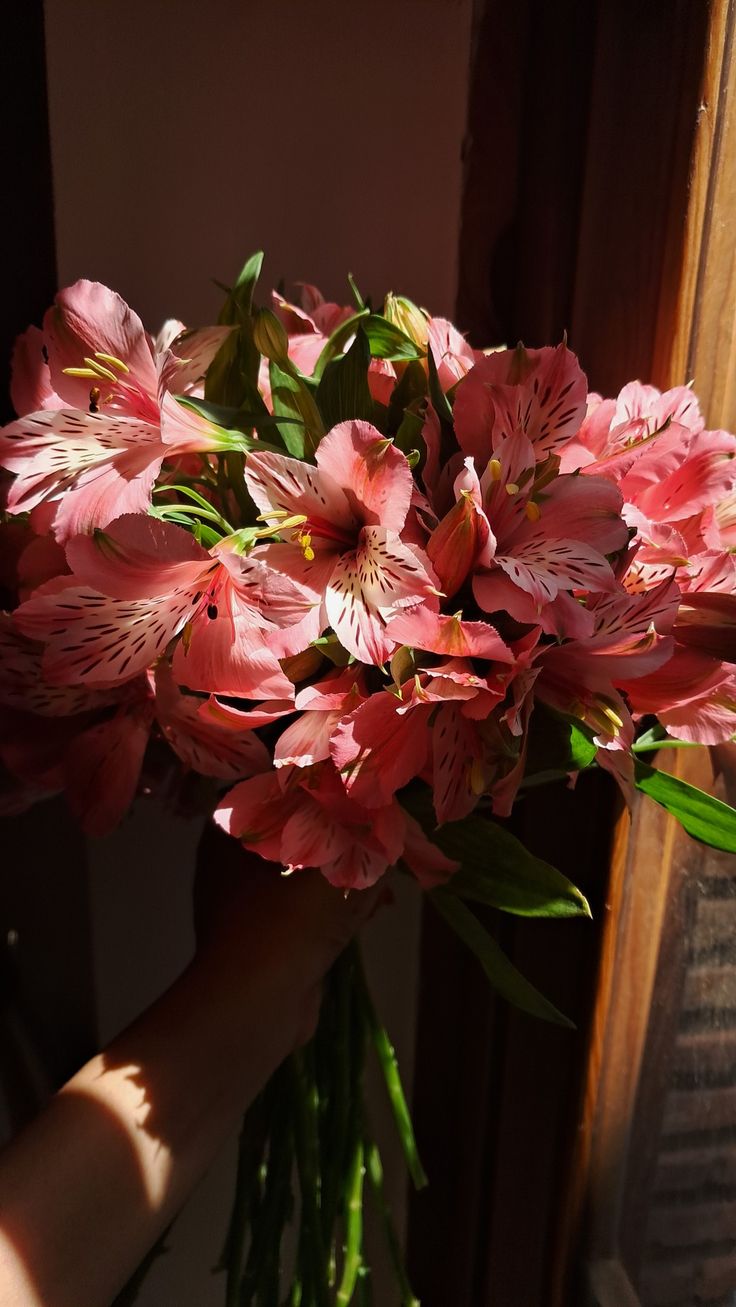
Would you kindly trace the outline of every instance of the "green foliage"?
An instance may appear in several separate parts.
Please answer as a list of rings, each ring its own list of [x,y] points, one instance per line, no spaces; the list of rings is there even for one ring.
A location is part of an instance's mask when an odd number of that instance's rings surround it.
[[[524,783],[527,787],[549,782],[589,767],[595,760],[597,750],[592,731],[577,719],[542,704],[537,704],[531,720]]]
[[[462,901],[445,890],[434,890],[429,896],[434,905],[458,936],[476,956],[493,987],[508,1001],[530,1014],[553,1023],[574,1029],[574,1024],[535,988],[516,968],[478,919]]]
[[[511,832],[487,818],[470,817],[433,833],[433,839],[440,844],[446,854],[462,863],[460,869],[448,883],[447,890],[460,897],[483,903],[516,915],[542,917],[591,916],[589,905],[581,891],[549,863],[534,856]]]
[[[691,836],[703,843],[720,850],[736,853],[736,809],[684,781],[651,767],[637,758],[635,764],[635,783],[637,788],[658,803],[674,816]]]
[[[238,409],[247,406],[255,412],[267,412],[257,388],[257,383],[260,355],[253,338],[253,296],[263,263],[263,253],[259,252],[250,257],[243,267],[233,287],[229,289],[218,320],[223,325],[230,325],[235,328],[223,344],[210,365],[205,380],[205,398]]]
[[[591,915],[588,902],[580,890],[550,864],[534,856],[511,832],[489,818],[475,814],[434,829],[430,792],[424,785],[402,793],[402,802],[446,855],[460,864],[460,869],[451,877],[443,891],[500,909],[515,915],[558,918]]]
[[[269,368],[272,401],[274,416],[286,419],[278,424],[279,433],[289,453],[294,457],[303,458],[312,456],[325,432],[325,428],[317,405],[308,387],[300,377],[284,370],[275,361],[271,361]]]
[[[345,355],[327,364],[317,389],[316,399],[326,430],[340,422],[351,419],[373,420],[374,409],[367,378],[370,355],[368,340],[362,329],[358,329],[351,347]]]

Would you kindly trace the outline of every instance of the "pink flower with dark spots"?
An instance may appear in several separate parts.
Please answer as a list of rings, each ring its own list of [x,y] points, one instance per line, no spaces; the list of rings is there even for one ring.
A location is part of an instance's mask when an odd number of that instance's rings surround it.
[[[308,584],[324,606],[325,624],[330,624],[344,647],[361,661],[379,666],[396,647],[388,630],[388,619],[396,609],[423,601],[435,604],[435,578],[428,560],[417,546],[403,543],[400,534],[406,520],[412,493],[412,473],[405,456],[366,421],[340,423],[324,437],[316,452],[316,467],[286,456],[258,452],[248,456],[245,475],[248,489],[264,517],[278,521],[279,515],[301,518],[294,543],[268,546],[273,553],[273,564],[295,579]]]

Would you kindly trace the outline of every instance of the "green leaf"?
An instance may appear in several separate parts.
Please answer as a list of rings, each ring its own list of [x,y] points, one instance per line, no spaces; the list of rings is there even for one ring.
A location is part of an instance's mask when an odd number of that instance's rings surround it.
[[[355,306],[358,312],[362,312],[367,306],[357,286],[352,274],[348,273],[347,278]]]
[[[537,704],[531,720],[525,775],[525,783],[541,784],[587,768],[595,761],[597,750],[593,733],[578,719],[541,704]]]
[[[556,918],[591,915],[588,901],[578,888],[549,863],[536,857],[510,832],[490,819],[470,817],[434,832],[432,837],[448,856],[461,862],[460,870],[448,881],[447,890],[459,896],[480,902],[517,915]]]
[[[425,351],[398,327],[379,314],[372,314],[362,320],[362,328],[367,337],[372,357],[392,361],[415,361],[424,357]]]
[[[453,420],[452,408],[440,384],[432,349],[428,347],[427,354],[427,363],[429,383],[429,392],[432,404],[441,422],[446,425],[451,425]]]
[[[258,251],[247,259],[236,281],[234,288],[238,302],[249,314],[252,310],[253,293],[261,272],[264,256],[263,251]]]
[[[423,400],[415,401],[417,407],[407,407],[394,437],[394,443],[405,455],[422,450],[423,446],[421,437],[425,419],[425,405]]]
[[[338,325],[328,338],[317,360],[313,373],[314,380],[319,381],[329,363],[343,353],[343,349],[346,344],[355,333],[360,323],[366,320],[370,313],[369,307],[365,306],[355,314]]]
[[[736,809],[684,781],[651,767],[637,758],[635,764],[635,786],[658,803],[674,816],[691,836],[703,843],[720,850],[736,853]]]
[[[443,888],[448,892],[516,915],[559,918],[591,915],[588,901],[578,888],[550,864],[536,857],[509,831],[491,819],[475,815],[435,828],[430,792],[425,785],[402,792],[401,801],[447,856],[460,863],[460,867]]]
[[[367,339],[364,333],[359,329],[349,350],[343,357],[328,363],[317,389],[316,398],[325,426],[328,430],[337,423],[351,419],[371,420],[373,416],[373,403],[368,384],[367,377],[370,356]]]
[[[252,306],[254,290],[262,267],[263,253],[257,252],[246,261],[233,287],[229,291],[218,319],[222,325],[233,325],[239,328],[226,339],[210,365],[205,378],[205,398],[216,403],[241,407],[246,399],[254,406],[256,402],[258,373],[260,357],[253,340]]]
[[[458,899],[442,888],[431,892],[428,897],[458,936],[477,957],[493,987],[508,1001],[532,1015],[556,1024],[575,1029],[574,1023],[562,1013],[547,999],[520,973],[474,914]]]
[[[311,457],[325,433],[325,429],[320,412],[308,387],[297,377],[282,370],[276,362],[271,361],[269,368],[272,401],[274,417],[286,419],[278,425],[279,432],[289,453],[298,458]]]

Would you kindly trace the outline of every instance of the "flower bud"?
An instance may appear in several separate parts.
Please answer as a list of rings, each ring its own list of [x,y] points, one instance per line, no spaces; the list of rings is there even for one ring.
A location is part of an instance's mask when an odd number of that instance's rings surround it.
[[[384,317],[395,326],[405,333],[412,341],[423,349],[427,349],[428,339],[428,320],[424,312],[406,298],[389,293],[386,297],[384,308]]]
[[[253,323],[253,334],[254,342],[260,354],[282,366],[288,363],[288,336],[283,325],[271,310],[263,308],[256,313]]]
[[[472,568],[490,533],[485,517],[478,509],[469,491],[462,491],[457,501],[435,529],[429,539],[427,546],[427,552],[439,580],[442,592],[449,597],[456,593]]]

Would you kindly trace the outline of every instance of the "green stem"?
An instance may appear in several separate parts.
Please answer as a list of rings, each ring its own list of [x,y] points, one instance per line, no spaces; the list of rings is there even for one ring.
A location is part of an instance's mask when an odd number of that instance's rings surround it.
[[[224,1249],[216,1269],[223,1267],[226,1271],[226,1307],[238,1307],[239,1288],[245,1249],[248,1226],[253,1210],[263,1149],[264,1109],[263,1101],[259,1098],[245,1115],[239,1141],[235,1194],[230,1223]]]
[[[288,1216],[289,1184],[293,1157],[292,1110],[290,1087],[282,1070],[274,1075],[268,1087],[271,1109],[269,1113],[269,1145],[263,1197],[256,1219],[252,1220],[250,1246],[238,1298],[238,1307],[250,1307],[255,1294],[261,1303],[270,1301],[266,1294],[275,1281],[276,1291],[271,1293],[270,1302],[277,1307],[281,1248],[284,1225]]]
[[[363,1184],[365,1172],[363,1140],[359,1137],[354,1149],[348,1178],[346,1200],[346,1235],[345,1256],[341,1281],[335,1300],[335,1307],[346,1307],[351,1302],[362,1263],[363,1209]]]
[[[253,516],[253,506],[247,491],[244,478],[244,456],[236,451],[229,451],[224,456],[224,460],[228,485],[235,497],[242,517],[241,526],[249,524]]]
[[[301,1196],[300,1265],[304,1286],[313,1297],[314,1307],[330,1307],[325,1276],[325,1254],[319,1203],[320,1185],[316,1087],[308,1054],[309,1049],[291,1055],[290,1063],[294,1092],[296,1154]],[[312,1300],[307,1296],[305,1307],[312,1307]]]
[[[323,1123],[324,1144],[322,1149],[323,1161],[322,1223],[327,1255],[327,1280],[331,1286],[335,1279],[334,1227],[336,1221],[348,1140],[351,1088],[351,1031],[353,1010],[355,956],[351,947],[341,957],[335,965],[328,980],[330,1002],[325,1015],[334,1015],[334,1029],[331,1022],[327,1032],[330,1038],[324,1049],[327,1073],[331,1092],[325,1096],[329,1109]]]
[[[366,1138],[365,1148],[367,1172],[378,1211],[381,1218],[387,1243],[390,1253],[398,1286],[401,1294],[401,1307],[420,1307],[420,1303],[412,1291],[403,1258],[400,1242],[385,1195],[383,1169],[379,1151],[375,1143]]]
[[[420,1160],[410,1114],[402,1084],[395,1052],[387,1032],[378,1019],[367,985],[364,973],[361,967],[356,975],[365,1017],[381,1067],[405,1159],[415,1188],[420,1189],[429,1182]]]
[[[164,505],[156,508],[155,515],[163,519],[174,513],[179,515],[196,516],[211,521],[220,527],[227,534],[233,534],[233,529],[227,521],[215,510],[204,509],[192,504]]]

